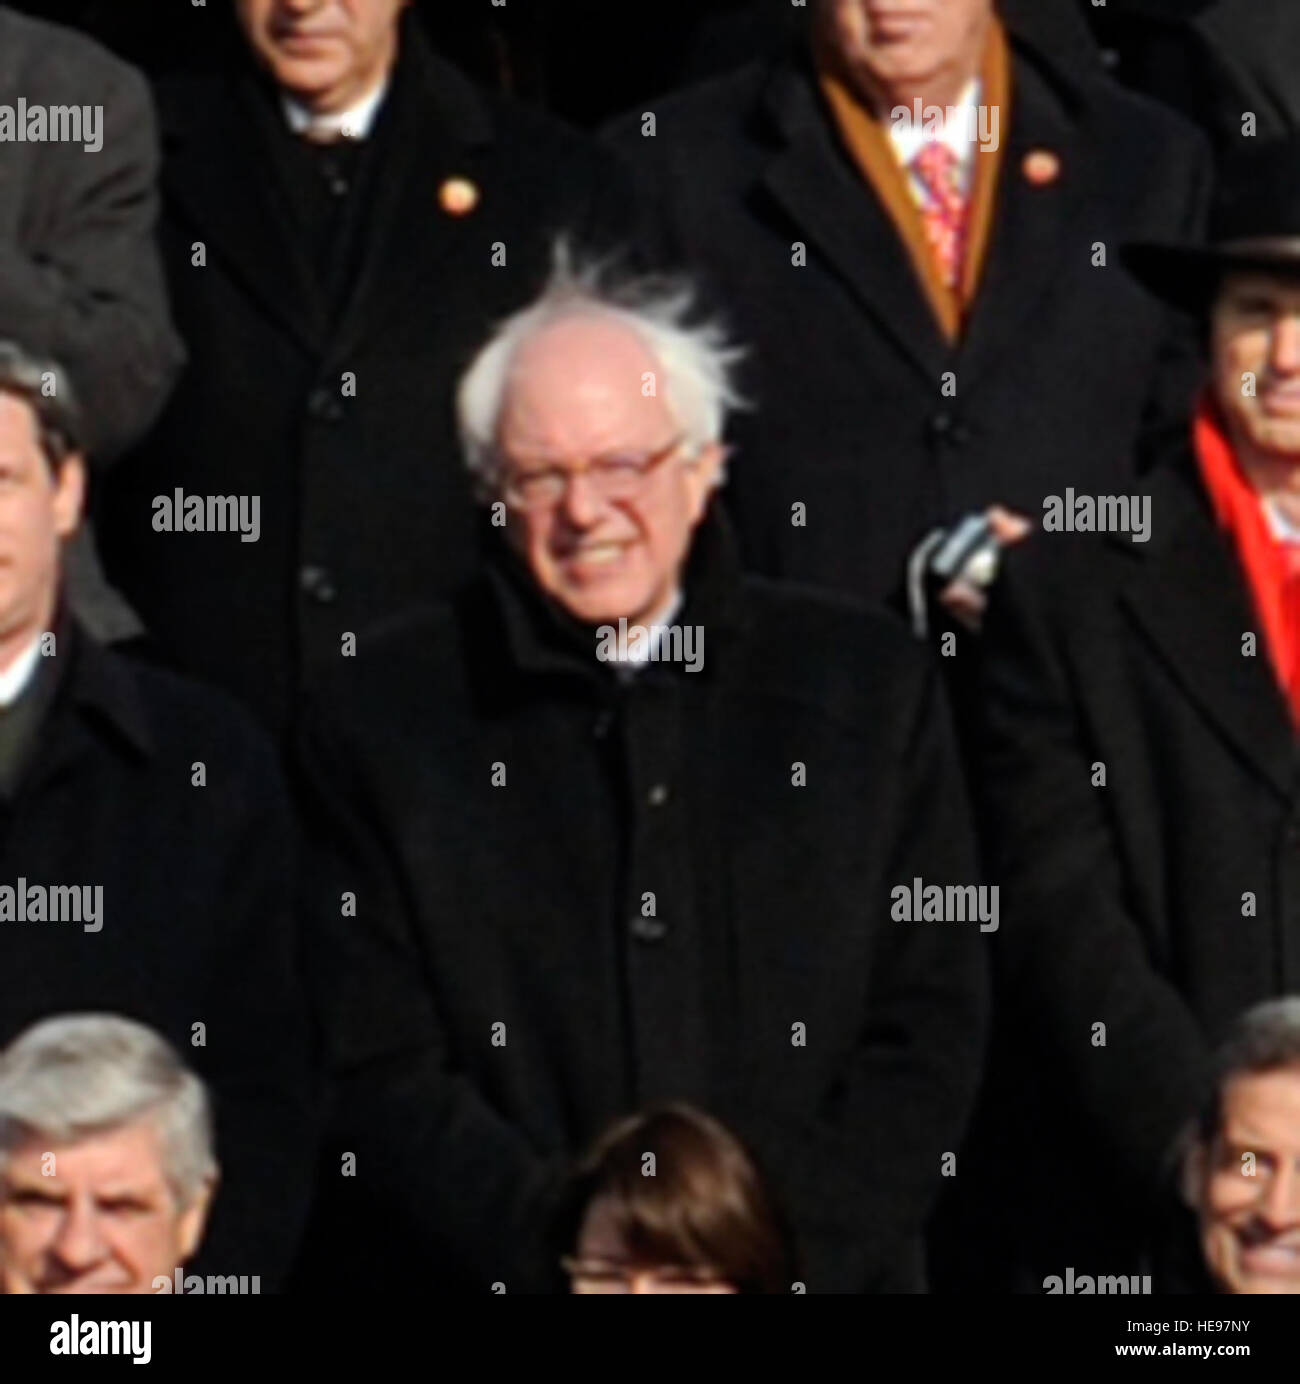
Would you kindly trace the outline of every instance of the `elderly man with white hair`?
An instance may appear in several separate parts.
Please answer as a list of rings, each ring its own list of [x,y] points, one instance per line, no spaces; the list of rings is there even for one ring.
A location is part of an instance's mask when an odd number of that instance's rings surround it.
[[[692,321],[688,291],[652,281],[611,287],[561,261],[540,299],[504,322],[463,376],[457,402],[465,450],[500,543],[484,577],[454,598],[356,636],[304,746],[317,901],[316,987],[339,1092],[332,1158],[335,1193],[359,1208],[400,1207],[413,1261],[398,1268],[382,1209],[371,1218],[368,1262],[452,1288],[513,1292],[562,1283],[539,1233],[568,1162],[613,1118],[653,1102],[687,1100],[725,1120],[753,1147],[790,1212],[806,1264],[794,1292],[920,1287],[920,1230],[961,1133],[980,1064],[983,1009],[979,922],[910,916],[913,884],[976,885],[967,818],[939,678],[902,626],[847,602],[744,577],[716,506],[735,353],[716,326]]]
[[[161,1290],[194,1254],[202,1237],[218,1174],[207,1089],[167,1042],[146,1026],[118,1016],[88,1014],[53,1017],[28,1028],[0,1054],[0,1291],[7,1293],[149,1293]]]

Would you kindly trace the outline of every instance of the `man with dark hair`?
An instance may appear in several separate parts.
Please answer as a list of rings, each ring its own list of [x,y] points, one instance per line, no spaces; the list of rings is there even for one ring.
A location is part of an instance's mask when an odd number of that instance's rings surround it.
[[[991,1172],[1008,1164],[1010,1142],[1032,1136],[1038,1153],[1028,1173],[1017,1168],[1018,1194],[992,1198],[1000,1221],[1009,1199],[1024,1208],[1037,1238],[1055,1236],[1050,1271],[1059,1273],[1092,1243],[1097,1257],[1139,1254],[1179,1128],[1197,1106],[1209,1051],[1250,1004],[1300,989],[1300,792],[1295,770],[1300,707],[1300,332],[1300,144],[1260,148],[1229,170],[1212,222],[1212,247],[1178,243],[1129,248],[1126,261],[1153,291],[1199,313],[1209,351],[1208,381],[1185,440],[1159,469],[1136,515],[1090,513],[1090,495],[1058,495],[1043,530],[1011,558],[987,625],[980,773],[990,870],[1002,887],[1006,918],[997,943],[1009,1043],[999,1053],[1009,1109],[1034,1112],[1033,1136],[1006,1119],[990,1131]],[[1058,1200],[1064,1181],[1073,1187],[1074,1214]],[[1045,1183],[1031,1196],[1024,1177]]]
[[[346,636],[390,612],[458,583],[477,563],[477,522],[455,447],[451,399],[456,374],[488,324],[527,298],[544,277],[551,238],[562,229],[604,245],[621,231],[629,208],[613,158],[593,141],[506,99],[479,90],[432,51],[403,0],[236,0],[246,60],[218,76],[176,77],[158,89],[164,139],[162,242],[173,306],[191,361],[165,414],[147,443],[116,470],[105,492],[105,566],[140,612],[164,658],[237,694],[277,731],[288,726],[314,664],[335,658]],[[194,524],[179,532],[157,522],[156,498],[258,497],[261,522],[256,540]]]
[[[1260,1004],[1241,1017],[1216,1056],[1212,1091],[1188,1144],[1183,1166],[1183,1194],[1197,1215],[1204,1266],[1218,1290],[1229,1293],[1300,1293],[1300,998],[1290,997]]]
[[[292,927],[292,831],[283,789],[270,746],[225,697],[136,664],[98,645],[63,606],[61,554],[80,518],[85,479],[80,421],[61,368],[0,343],[0,1044],[42,1017],[71,1010],[110,1011],[149,1024],[187,1055],[214,1092],[226,1188],[203,1255],[214,1271],[256,1274],[272,1286],[288,1264],[305,1209],[312,1154],[305,1016]]]

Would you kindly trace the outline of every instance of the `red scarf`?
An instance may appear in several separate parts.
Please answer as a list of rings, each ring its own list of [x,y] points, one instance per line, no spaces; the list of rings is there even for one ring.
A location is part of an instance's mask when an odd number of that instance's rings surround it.
[[[1300,729],[1300,543],[1286,542],[1275,537],[1267,521],[1261,500],[1242,470],[1212,402],[1206,397],[1200,401],[1194,423],[1194,441],[1199,467],[1219,524],[1232,540],[1263,627],[1264,639],[1277,681],[1289,701],[1294,724]]]

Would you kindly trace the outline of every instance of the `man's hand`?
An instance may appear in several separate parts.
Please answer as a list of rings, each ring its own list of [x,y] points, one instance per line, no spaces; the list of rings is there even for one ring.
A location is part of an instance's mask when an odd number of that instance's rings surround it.
[[[939,597],[940,604],[967,629],[978,633],[987,605],[987,591],[996,577],[997,565],[995,561],[980,561],[987,556],[980,553],[961,573],[942,590]],[[995,504],[985,512],[1000,547],[1010,546],[1022,540],[1034,528],[1031,519]]]

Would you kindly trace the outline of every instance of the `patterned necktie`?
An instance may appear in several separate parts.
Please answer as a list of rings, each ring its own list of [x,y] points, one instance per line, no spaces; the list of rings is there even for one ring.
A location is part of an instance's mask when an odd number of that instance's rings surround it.
[[[929,244],[945,283],[950,289],[957,286],[964,261],[967,201],[964,191],[961,162],[949,146],[941,141],[933,140],[926,143],[912,161],[912,168],[926,192],[921,212]]]

